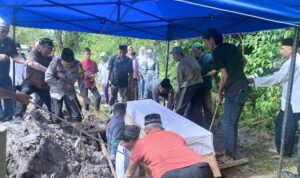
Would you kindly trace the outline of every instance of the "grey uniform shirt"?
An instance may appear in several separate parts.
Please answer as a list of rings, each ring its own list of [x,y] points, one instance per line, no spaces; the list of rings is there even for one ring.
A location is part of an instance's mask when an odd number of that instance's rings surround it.
[[[201,68],[197,61],[192,57],[188,56],[184,56],[179,62],[177,68],[177,81],[176,92],[179,92],[180,90],[180,89],[195,85],[203,82],[201,75]]]
[[[73,88],[73,89],[69,91],[65,91],[63,88],[65,82],[60,80],[56,77],[57,73],[61,73],[65,76],[65,80],[69,81],[71,83],[67,83],[74,86],[74,85],[75,81],[78,80],[79,88],[82,88],[83,83],[83,79],[80,76],[81,69],[79,69],[81,66],[79,62],[80,61],[75,60],[73,61],[71,65],[72,65],[71,69],[66,70],[68,69],[61,70],[61,65],[59,65],[59,61],[62,59],[53,59],[51,63],[47,69],[45,76],[45,80],[48,84],[50,87],[50,96],[58,100],[62,99],[65,95],[71,100],[75,99],[76,95],[76,92],[74,87]]]

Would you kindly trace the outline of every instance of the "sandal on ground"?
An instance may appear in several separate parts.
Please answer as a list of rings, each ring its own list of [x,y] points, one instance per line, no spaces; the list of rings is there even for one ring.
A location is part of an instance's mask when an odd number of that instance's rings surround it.
[[[221,157],[225,155],[225,152],[223,151],[221,152],[216,152],[215,155],[216,159],[217,158]]]
[[[222,156],[218,158],[217,159],[218,163],[223,164],[234,161],[235,159],[232,157],[227,155],[223,155],[225,156]]]

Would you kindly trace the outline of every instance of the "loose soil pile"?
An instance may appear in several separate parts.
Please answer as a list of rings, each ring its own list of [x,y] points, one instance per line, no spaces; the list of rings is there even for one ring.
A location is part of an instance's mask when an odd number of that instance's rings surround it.
[[[44,113],[38,110],[28,114],[25,120],[21,121],[13,121],[0,124],[7,127],[7,177],[28,178],[67,178],[65,177],[74,178],[112,178],[107,161],[101,152],[97,150],[94,145],[85,144],[85,155],[76,152],[74,146],[75,142],[79,137],[75,134],[71,134],[70,129],[61,129],[57,124],[50,124],[48,114]],[[96,117],[85,114],[86,118],[83,123],[86,123],[86,128],[95,126],[100,121]]]

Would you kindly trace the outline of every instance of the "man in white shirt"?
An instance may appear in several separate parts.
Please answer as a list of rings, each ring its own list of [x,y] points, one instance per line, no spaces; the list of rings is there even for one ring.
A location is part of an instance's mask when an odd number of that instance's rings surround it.
[[[123,132],[122,140],[119,144],[118,146],[118,150],[116,156],[116,173],[118,178],[125,178],[125,174],[129,165],[129,161],[131,156],[131,152],[136,141],[138,140],[140,131],[140,127],[139,127],[135,125],[125,125],[124,134]],[[134,177],[139,177],[139,170],[137,170]]]
[[[275,138],[277,150],[278,154],[280,152],[281,138],[282,127],[283,123],[286,98],[288,83],[290,65],[292,54],[292,50],[293,38],[282,39],[281,56],[287,60],[283,64],[280,69],[280,70],[272,74],[271,76],[254,78],[255,79],[249,79],[249,83],[254,83],[258,87],[267,87],[271,86],[275,84],[281,84],[282,88],[281,105],[281,110],[278,115],[275,122]],[[284,149],[284,156],[291,156],[294,145],[295,139],[295,135],[298,128],[298,121],[300,117],[300,93],[296,90],[300,88],[300,57],[298,53],[296,57],[296,62],[294,78],[294,82],[292,90],[291,103],[290,103],[292,111],[289,115],[287,121],[286,135],[286,139]]]

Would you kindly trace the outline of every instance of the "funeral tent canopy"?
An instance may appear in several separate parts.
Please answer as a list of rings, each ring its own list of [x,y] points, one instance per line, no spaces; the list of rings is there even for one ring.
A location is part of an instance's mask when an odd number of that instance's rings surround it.
[[[199,37],[205,29],[211,27],[216,28],[223,34],[242,33],[274,29],[296,26],[295,30],[294,39],[298,39],[300,20],[300,0],[193,0],[93,0],[0,0],[0,16],[10,22],[15,26],[23,27],[60,30],[94,33],[147,39],[168,41],[188,38]],[[284,138],[287,116],[290,109],[289,104],[291,99],[291,95],[295,65],[296,50],[293,51],[286,104],[282,134],[282,141]],[[277,177],[281,177],[282,158],[283,153],[281,150]],[[294,40],[294,48],[296,45],[296,40]]]
[[[272,0],[273,1],[261,0],[242,0],[238,1],[234,0],[180,0],[176,1],[172,0],[76,0],[1,0],[0,5],[0,15],[8,20],[14,25],[21,27],[37,28],[84,32],[148,39],[169,41],[188,38],[199,37],[205,28],[212,27],[217,28],[222,34],[243,33],[271,29],[284,28],[290,26],[298,26],[300,23],[300,1]]]

